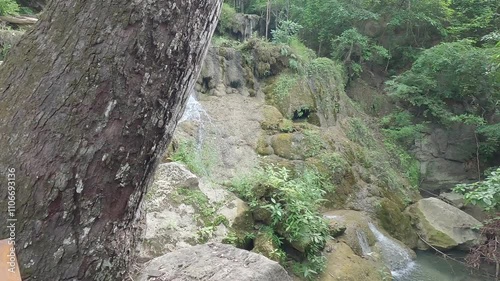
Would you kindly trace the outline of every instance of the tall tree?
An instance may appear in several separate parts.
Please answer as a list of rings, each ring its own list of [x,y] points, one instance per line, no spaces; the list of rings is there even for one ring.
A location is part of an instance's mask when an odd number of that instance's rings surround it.
[[[12,50],[0,70],[0,174],[9,174],[9,178],[2,176],[0,182],[0,220],[5,221],[9,218],[7,184],[15,187],[15,239],[22,275],[25,280],[121,280],[132,257],[139,232],[137,222],[140,217],[140,202],[157,163],[171,137],[188,95],[194,84],[218,19],[222,0],[152,0],[144,1],[122,0],[53,0],[48,3],[39,23]],[[0,227],[0,238],[6,238],[12,233],[4,227]]]

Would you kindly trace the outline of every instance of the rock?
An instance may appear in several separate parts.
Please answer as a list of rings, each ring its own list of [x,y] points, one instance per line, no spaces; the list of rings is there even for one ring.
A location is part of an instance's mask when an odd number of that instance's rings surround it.
[[[366,249],[375,245],[376,240],[369,228],[368,225],[369,218],[365,213],[351,210],[335,210],[323,214],[325,218],[329,221],[329,224],[338,224],[347,227],[343,234],[339,237],[337,239],[347,244],[357,256],[363,256],[367,254]],[[362,240],[361,237],[365,237]]]
[[[0,30],[0,48],[12,47],[16,44],[24,33],[24,31],[12,30]]]
[[[281,134],[274,135],[271,139],[271,145],[273,149],[275,154],[283,158],[291,160],[300,160],[305,158],[302,149],[301,144],[304,137],[300,134],[296,134],[285,133]]]
[[[153,182],[149,187],[144,202],[144,209],[146,213],[145,231],[142,243],[139,246],[139,261],[145,261],[176,249],[191,245],[187,242],[196,242],[197,222],[195,217],[196,211],[194,207],[186,204],[178,204],[173,198],[176,191],[180,188],[187,188],[191,190],[198,190],[199,181],[198,177],[193,174],[183,165],[178,163],[173,162],[159,165],[155,173]]]
[[[459,209],[436,198],[428,198],[420,200],[407,209],[410,214],[420,236],[431,245],[440,249],[451,249],[457,247],[466,249],[473,245],[477,244],[480,240],[479,234],[474,228],[482,224],[479,221]],[[430,248],[422,243],[419,248],[425,249]]]
[[[448,128],[444,128],[435,126],[429,129],[428,133],[416,142],[415,157],[419,160],[422,179],[421,187],[428,190],[434,191],[447,190],[459,183],[473,181],[477,181],[477,164],[475,164],[476,143],[474,136],[474,126],[456,124]]]
[[[269,129],[274,130],[278,129],[278,127],[280,123],[283,119],[283,115],[281,113],[276,107],[268,105],[265,105],[263,109],[263,115],[264,117],[261,123],[262,128],[266,130]]]
[[[225,216],[228,221],[229,225],[234,225],[235,222],[240,218],[246,216],[246,214],[250,209],[247,203],[242,200],[238,198],[234,198],[234,199],[224,206],[219,212],[221,214]]]
[[[391,276],[390,271],[381,264],[368,259],[362,258],[356,255],[353,251],[347,244],[341,242],[339,243],[333,243],[331,253],[327,257],[327,266],[325,271],[320,276],[319,280],[322,281],[366,281],[364,280],[377,281],[390,280]],[[383,268],[380,271],[379,268]]]
[[[330,220],[329,223],[329,232],[331,236],[335,238],[336,237],[340,236],[345,233],[345,232],[347,228],[344,224],[338,221]]]
[[[272,236],[267,233],[265,233],[259,232],[255,238],[254,243],[254,247],[251,251],[260,254],[268,258],[277,262],[280,262],[280,258],[283,258],[278,255],[279,251],[279,247],[273,242],[272,237]]]
[[[169,280],[184,281],[198,280],[215,281],[290,281],[292,280],[284,269],[276,262],[272,261],[265,257],[248,251],[239,249],[229,245],[214,243],[209,243],[175,251],[160,257],[154,259],[141,271],[140,276],[135,280],[140,281],[165,281]]]
[[[201,241],[219,242],[229,233],[226,225],[231,227],[237,221],[241,220],[240,217],[245,217],[249,207],[241,200],[231,194],[221,186],[211,183],[205,178],[200,179],[189,171],[184,165],[174,162],[162,164],[158,167],[153,181],[145,197],[144,208],[146,212],[145,231],[143,239],[139,246],[139,263],[178,249],[188,247]],[[213,212],[214,206],[219,209],[218,213]],[[227,225],[222,224],[221,214]],[[217,220],[218,225],[211,225]]]
[[[236,36],[241,40],[244,41],[252,37],[254,32],[259,31],[260,25],[261,17],[257,15],[237,13],[234,18],[234,23],[232,27],[232,33]]]
[[[274,154],[274,151],[270,143],[270,137],[266,135],[262,134],[259,138],[257,144],[256,151],[258,154],[263,156],[270,155]]]
[[[444,192],[439,195],[440,199],[460,209],[464,208],[465,202],[463,195],[457,193],[451,192]]]
[[[418,237],[415,230],[411,224],[411,218],[408,214],[404,212],[404,206],[399,206],[394,202],[386,198],[382,199],[378,205],[376,215],[379,220],[381,225],[385,230],[389,232],[391,236],[401,241],[406,245],[411,248],[417,248],[418,241]]]

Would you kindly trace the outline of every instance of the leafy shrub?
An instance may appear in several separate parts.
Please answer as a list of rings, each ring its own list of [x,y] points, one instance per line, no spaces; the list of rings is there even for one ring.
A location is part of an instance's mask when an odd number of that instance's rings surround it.
[[[347,136],[350,140],[367,147],[374,147],[375,145],[375,139],[372,132],[365,124],[361,119],[357,118],[352,118],[350,121],[350,125],[347,131]]]
[[[227,3],[223,3],[222,9],[219,22],[218,24],[218,28],[221,33],[228,31],[231,31],[233,27],[236,23],[235,17],[236,13],[235,9],[228,4]]]
[[[288,169],[269,165],[259,169],[250,175],[234,180],[232,184],[232,190],[248,203],[252,210],[264,209],[270,213],[270,221],[268,226],[272,228],[272,232],[279,237],[283,237],[291,243],[302,243],[306,242],[307,246],[304,253],[307,260],[293,267],[305,278],[311,279],[324,269],[325,263],[320,251],[325,246],[329,233],[328,225],[319,212],[326,190],[331,190],[332,186],[317,171],[308,169],[294,177]]]
[[[18,15],[20,10],[20,8],[16,1],[14,0],[0,0],[0,14],[1,16],[8,15]]]
[[[470,184],[458,184],[453,191],[464,195],[466,203],[470,203],[474,205],[478,205],[482,206],[485,210],[490,211],[498,211],[500,208],[500,168],[495,169],[497,170],[492,171],[490,175],[483,181],[478,182]]]
[[[425,127],[423,124],[413,124],[413,116],[409,112],[405,111],[393,113],[383,117],[380,122],[383,134],[393,142],[397,143],[409,149],[416,139],[420,138],[421,134]]]
[[[493,67],[493,50],[474,47],[470,41],[463,40],[451,43],[442,43],[430,49],[424,51],[414,64],[410,70],[387,82],[388,88],[391,95],[399,98],[410,106],[416,115],[421,115],[428,118],[433,118],[446,124],[455,121],[451,118],[458,115],[454,109],[458,105],[462,106],[468,114],[480,115],[493,112],[497,106],[496,102],[500,99],[500,83],[496,79]]]
[[[170,158],[174,161],[184,163],[188,168],[192,172],[198,175],[209,175],[211,170],[215,165],[218,160],[215,148],[212,144],[205,142],[198,145],[195,141],[191,140],[181,140]]]
[[[273,38],[273,42],[278,43],[289,44],[291,41],[296,35],[300,30],[302,26],[292,21],[286,20],[279,23],[277,28],[276,29],[271,31],[272,36]]]
[[[361,65],[365,61],[381,62],[385,59],[391,58],[390,57],[389,51],[383,47],[372,42],[370,38],[358,32],[357,28],[352,28],[345,31],[338,37],[332,40],[332,57],[344,61],[351,70],[351,75],[359,76],[362,70]]]
[[[280,104],[285,103],[288,99],[290,95],[290,92],[296,84],[298,80],[298,76],[294,74],[289,74],[285,73],[280,75],[274,84],[274,87],[272,91],[272,98],[275,104],[279,105]]]
[[[500,150],[500,123],[495,124],[485,125],[478,127],[477,131],[482,138],[483,139],[480,143],[480,147],[479,148],[482,155],[488,158],[492,156]]]

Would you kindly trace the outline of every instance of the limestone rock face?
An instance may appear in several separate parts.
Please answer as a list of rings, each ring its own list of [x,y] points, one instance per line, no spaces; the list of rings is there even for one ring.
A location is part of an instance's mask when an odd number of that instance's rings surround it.
[[[456,247],[467,248],[474,244],[478,243],[480,237],[478,232],[472,229],[482,224],[478,220],[457,208],[442,201],[436,198],[428,198],[420,200],[416,203],[410,206],[408,210],[420,236],[433,246],[442,249],[451,249]],[[422,243],[419,248],[425,249],[429,247]]]
[[[291,281],[291,278],[284,269],[276,262],[270,260],[263,256],[228,245],[216,243],[209,243],[175,251],[154,259],[143,269],[137,281],[165,281],[169,280],[184,281],[198,280],[213,281]]]
[[[145,230],[143,239],[139,246],[139,263],[178,249],[188,247],[201,241],[219,242],[227,235],[228,229],[224,224],[214,225],[206,224],[207,221],[212,221],[219,216],[223,216],[230,227],[239,216],[243,216],[248,207],[244,202],[230,194],[221,187],[207,182],[202,178],[200,179],[192,173],[183,165],[175,162],[160,164],[144,201],[144,208],[146,213]],[[216,204],[219,210],[207,218],[207,214]],[[210,229],[209,233],[204,236],[202,231]]]
[[[240,40],[244,41],[252,37],[253,33],[259,31],[261,18],[260,16],[256,15],[237,13],[235,16],[235,22],[232,28],[233,34],[237,36]]]
[[[437,127],[433,128],[420,140],[416,142],[415,156],[420,161],[422,180],[421,187],[428,190],[447,190],[459,183],[477,180],[477,164],[474,162],[476,149],[474,137],[474,129],[472,126],[460,125],[455,125],[448,129]]]

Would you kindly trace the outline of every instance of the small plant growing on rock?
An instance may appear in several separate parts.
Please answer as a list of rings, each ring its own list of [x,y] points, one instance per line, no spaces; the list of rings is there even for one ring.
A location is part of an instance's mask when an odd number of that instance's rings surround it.
[[[303,261],[296,260],[291,262],[293,272],[307,279],[312,279],[325,268],[325,260],[321,253],[329,236],[329,230],[328,225],[319,212],[319,208],[324,200],[324,196],[331,186],[320,173],[314,170],[306,170],[293,176],[290,170],[270,165],[259,169],[250,176],[234,181],[231,189],[242,198],[248,202],[254,214],[255,219],[270,227],[273,237],[280,238],[301,254]],[[278,246],[283,246],[280,242]]]

